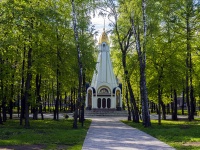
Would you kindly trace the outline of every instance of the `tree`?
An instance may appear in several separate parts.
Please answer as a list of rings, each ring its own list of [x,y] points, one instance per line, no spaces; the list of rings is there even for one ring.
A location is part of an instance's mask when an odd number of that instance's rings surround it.
[[[177,9],[175,10],[176,16],[176,21],[175,23],[177,31],[176,31],[180,38],[184,43],[184,47],[186,55],[184,56],[185,58],[185,88],[186,100],[188,111],[188,118],[190,121],[194,119],[195,107],[195,92],[193,79],[193,75],[195,71],[193,59],[193,55],[194,57],[196,52],[195,43],[194,45],[197,36],[196,33],[197,33],[197,29],[199,26],[198,20],[199,16],[199,4],[198,2],[193,0],[189,0],[189,1],[184,0],[177,3],[176,2],[176,7]]]
[[[65,83],[70,82],[71,70],[73,70],[75,65],[76,59],[74,59],[74,53],[71,49],[73,48],[73,42],[72,38],[73,32],[71,29],[70,24],[71,19],[70,12],[71,10],[67,7],[71,3],[65,3],[66,9],[60,6],[66,1],[60,1],[58,4],[54,1],[42,2],[36,1],[17,2],[13,1],[5,1],[1,3],[2,12],[1,19],[1,26],[2,34],[5,34],[2,39],[2,56],[1,75],[9,73],[9,77],[7,81],[6,76],[1,76],[3,89],[1,87],[2,95],[1,100],[4,99],[6,103],[10,102],[10,97],[6,96],[6,99],[2,98],[6,93],[5,88],[11,87],[11,91],[7,91],[9,95],[10,92],[13,96],[19,96],[19,90],[14,91],[12,89],[21,87],[21,118],[20,124],[22,124],[23,117],[25,113],[24,110],[24,100],[26,100],[26,111],[27,115],[26,124],[28,128],[28,118],[29,106],[31,106],[35,113],[34,117],[37,118],[37,111],[42,112],[42,102],[46,96],[45,91],[52,95],[52,99],[54,99],[54,84],[57,78],[60,83],[64,83],[59,86],[59,98],[61,99],[63,90],[69,89],[70,85]],[[53,82],[53,92],[50,92],[49,87]],[[58,68],[59,70],[59,76],[56,76]],[[14,72],[18,73],[13,77]],[[57,65],[55,65],[55,61],[58,61]],[[9,71],[5,69],[3,68],[9,68]],[[5,64],[6,59],[8,60]],[[12,73],[10,71],[13,70]]]
[[[72,11],[73,17],[72,16],[73,23],[74,39],[77,56],[78,68],[78,97],[76,102],[75,105],[74,119],[73,128],[77,128],[77,123],[78,107],[81,107],[82,109],[82,114],[78,114],[82,116],[81,117],[82,124],[83,126],[84,116],[84,111],[83,106],[85,102],[83,99],[84,90],[82,90],[86,87],[82,87],[86,84],[82,82],[84,81],[85,83],[85,77],[86,63],[84,63],[83,58],[85,58],[89,55],[86,55],[86,50],[83,49],[89,48],[90,45],[89,44],[85,47],[84,48],[85,44],[83,44],[83,39],[85,36],[85,29],[87,29],[89,25],[88,22],[89,22],[88,18],[89,14],[87,12],[92,8],[88,7],[87,7],[90,3],[90,1],[82,1],[76,4],[74,0],[71,0]],[[81,39],[82,37],[82,41],[81,43]],[[80,16],[80,18],[77,17]],[[84,39],[85,40],[89,38]],[[84,20],[85,18],[85,22]]]
[[[135,20],[140,18],[138,15],[135,19],[135,14],[133,11],[130,19],[131,19],[132,28],[135,39],[136,45],[136,49],[138,54],[138,58],[140,67],[140,90],[142,105],[142,112],[143,124],[146,128],[147,127],[151,126],[150,120],[150,116],[148,108],[148,99],[146,83],[146,72],[145,74],[146,66],[146,49],[147,31],[147,23],[146,16],[147,18],[146,10],[146,6],[147,4],[145,0],[142,0],[142,9],[143,33],[143,45],[141,45],[141,41],[140,37],[141,37],[139,29],[139,25],[136,25],[136,21]]]

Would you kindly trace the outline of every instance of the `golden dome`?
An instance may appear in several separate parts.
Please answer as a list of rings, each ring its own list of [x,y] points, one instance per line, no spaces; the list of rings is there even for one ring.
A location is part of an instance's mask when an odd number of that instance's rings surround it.
[[[108,45],[109,43],[108,36],[107,35],[105,31],[105,29],[99,39],[99,44],[103,44],[101,43],[106,42]]]

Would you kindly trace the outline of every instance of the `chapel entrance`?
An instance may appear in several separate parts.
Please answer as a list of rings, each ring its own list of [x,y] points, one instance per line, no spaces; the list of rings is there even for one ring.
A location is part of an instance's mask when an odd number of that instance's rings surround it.
[[[111,99],[109,98],[98,98],[97,101],[97,108],[101,109],[104,108],[102,109],[109,108],[111,107]]]

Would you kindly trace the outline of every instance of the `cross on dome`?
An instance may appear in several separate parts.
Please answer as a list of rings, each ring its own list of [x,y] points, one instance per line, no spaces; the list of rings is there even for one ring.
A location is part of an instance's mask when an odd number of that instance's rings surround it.
[[[102,44],[104,42],[108,44],[109,44],[108,36],[107,35],[105,31],[105,17],[104,20],[104,25],[103,32],[99,39],[99,44]]]

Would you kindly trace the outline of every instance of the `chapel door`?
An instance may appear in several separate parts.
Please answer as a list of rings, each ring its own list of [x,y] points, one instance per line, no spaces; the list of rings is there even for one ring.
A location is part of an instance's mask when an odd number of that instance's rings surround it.
[[[106,108],[106,99],[104,97],[102,100],[102,107],[105,108]]]
[[[98,108],[101,108],[101,98],[98,98],[97,105]]]

